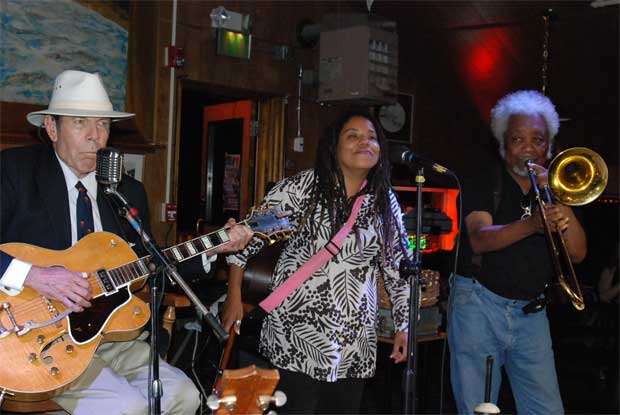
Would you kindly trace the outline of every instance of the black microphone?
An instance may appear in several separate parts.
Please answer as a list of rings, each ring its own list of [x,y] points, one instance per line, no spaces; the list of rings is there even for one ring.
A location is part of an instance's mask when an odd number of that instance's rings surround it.
[[[428,160],[415,154],[412,150],[405,146],[400,145],[394,147],[390,149],[390,159],[393,163],[406,164],[410,164],[419,163],[430,166],[432,170],[441,174],[445,174],[455,176],[454,172],[443,166]]]
[[[117,149],[110,147],[106,147],[98,150],[96,154],[96,178],[97,182],[105,186],[109,186],[115,189],[122,180],[123,164],[123,156]]]

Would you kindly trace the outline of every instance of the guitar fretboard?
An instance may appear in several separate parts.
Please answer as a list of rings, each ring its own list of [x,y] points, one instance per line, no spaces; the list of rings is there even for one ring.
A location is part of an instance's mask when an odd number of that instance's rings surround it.
[[[151,258],[150,254],[130,263],[114,268],[107,270],[103,269],[96,272],[96,276],[101,289],[106,293],[113,293],[135,281],[147,277],[150,273],[148,268]],[[186,241],[182,243],[163,250],[162,253],[170,263],[176,263],[181,262],[215,248],[226,243],[230,240],[226,232],[223,228],[214,232]]]

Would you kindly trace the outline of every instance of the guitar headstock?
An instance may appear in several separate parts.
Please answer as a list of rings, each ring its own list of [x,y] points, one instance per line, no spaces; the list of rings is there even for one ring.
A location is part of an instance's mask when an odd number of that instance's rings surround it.
[[[289,212],[284,212],[278,208],[252,209],[244,221],[254,232],[267,241],[270,246],[274,243],[283,239],[287,239],[291,230],[288,217],[291,213]]]
[[[207,402],[208,407],[214,411],[216,415],[241,414],[263,414],[269,407],[272,401],[278,408],[286,403],[286,396],[281,391],[274,391],[279,379],[278,369],[262,369],[252,365],[241,369],[224,370],[219,385],[219,390],[214,390],[215,394],[208,397]]]

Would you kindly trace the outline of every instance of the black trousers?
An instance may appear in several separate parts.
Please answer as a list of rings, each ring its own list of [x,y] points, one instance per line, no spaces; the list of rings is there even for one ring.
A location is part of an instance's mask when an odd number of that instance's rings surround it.
[[[342,379],[335,382],[328,382],[315,380],[307,375],[278,368],[280,375],[280,381],[276,389],[283,391],[287,396],[287,403],[277,410],[278,414],[358,414],[365,381],[364,379]]]

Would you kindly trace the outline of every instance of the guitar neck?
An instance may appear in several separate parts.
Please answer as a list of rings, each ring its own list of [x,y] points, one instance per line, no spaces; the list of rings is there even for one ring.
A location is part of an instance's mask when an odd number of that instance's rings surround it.
[[[181,262],[228,243],[231,240],[226,232],[226,228],[221,228],[221,229],[205,235],[200,236],[177,245],[167,248],[162,251],[163,255],[171,262]],[[148,256],[144,258],[148,261],[152,257]]]
[[[96,272],[98,279],[103,290],[109,293],[113,292],[134,282],[147,277],[150,273],[148,266],[152,257],[148,255],[130,263],[114,268],[107,270],[100,270]],[[189,240],[177,245],[162,250],[162,254],[170,263],[181,262],[228,243],[230,241],[225,227],[211,233]]]

